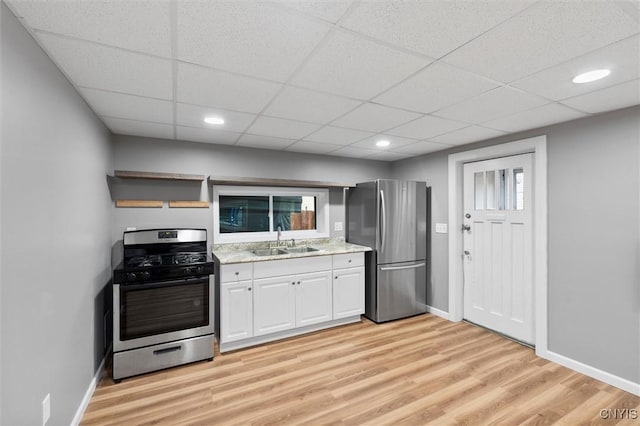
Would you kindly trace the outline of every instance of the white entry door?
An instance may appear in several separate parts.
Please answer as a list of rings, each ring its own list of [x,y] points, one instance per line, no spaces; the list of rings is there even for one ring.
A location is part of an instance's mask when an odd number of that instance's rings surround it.
[[[464,278],[464,318],[470,321],[530,344],[534,344],[533,252],[532,247],[533,210],[532,175],[533,154],[518,155],[464,164],[464,218],[463,222]]]

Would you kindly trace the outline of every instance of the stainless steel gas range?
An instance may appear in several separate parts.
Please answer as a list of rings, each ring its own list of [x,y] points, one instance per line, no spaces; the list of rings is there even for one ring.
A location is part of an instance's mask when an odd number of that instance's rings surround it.
[[[113,378],[116,383],[123,378],[201,360],[212,360],[214,355],[213,348],[214,319],[213,310],[213,286],[208,275],[213,274],[213,263],[207,251],[207,237],[205,229],[154,229],[125,232],[123,236],[123,261],[113,272],[113,329],[114,335]]]

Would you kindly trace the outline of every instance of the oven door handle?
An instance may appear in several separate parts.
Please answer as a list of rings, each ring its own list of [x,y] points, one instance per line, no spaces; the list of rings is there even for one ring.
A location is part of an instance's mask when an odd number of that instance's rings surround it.
[[[132,291],[146,289],[155,289],[174,286],[179,285],[186,285],[202,283],[208,283],[210,278],[206,277],[207,278],[188,278],[177,280],[157,282],[138,284],[120,284],[121,291]]]

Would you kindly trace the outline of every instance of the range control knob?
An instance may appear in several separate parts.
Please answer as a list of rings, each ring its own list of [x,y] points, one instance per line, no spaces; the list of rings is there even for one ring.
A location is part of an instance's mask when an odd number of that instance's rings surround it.
[[[204,267],[203,266],[199,266],[196,268],[197,272],[198,273],[202,273],[204,271]]]
[[[131,282],[131,281],[135,281],[137,279],[137,275],[134,273],[128,273],[127,276],[127,280]]]
[[[148,271],[144,271],[142,274],[142,279],[146,280],[150,278],[150,273]]]

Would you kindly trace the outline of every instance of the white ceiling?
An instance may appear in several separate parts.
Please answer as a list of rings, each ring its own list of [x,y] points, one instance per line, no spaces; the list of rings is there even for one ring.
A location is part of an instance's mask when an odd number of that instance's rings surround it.
[[[475,1],[315,0],[237,1],[150,0],[146,1],[4,0],[113,133],[392,161],[502,135],[640,104],[640,1],[512,0]],[[612,69],[609,78],[579,86],[570,82],[577,73],[604,67]],[[224,126],[212,126],[202,120],[211,114],[225,118]],[[374,142],[383,138],[392,142],[388,148],[377,148]]]

